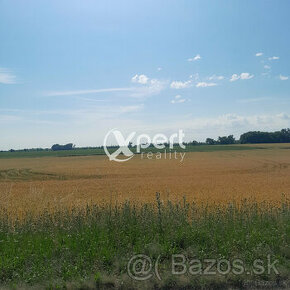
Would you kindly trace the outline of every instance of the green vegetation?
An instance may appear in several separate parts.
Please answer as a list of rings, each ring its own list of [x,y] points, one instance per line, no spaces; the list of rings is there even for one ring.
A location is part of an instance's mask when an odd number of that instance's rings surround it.
[[[218,145],[237,144],[251,144],[272,143],[290,143],[290,130],[289,128],[287,129],[282,129],[281,131],[269,132],[253,131],[247,132],[241,135],[239,140],[237,142],[235,139],[233,135],[218,137],[218,141],[211,138],[207,138],[206,140],[206,144],[211,145],[215,145],[220,144]]]
[[[206,140],[206,144],[211,145],[218,145],[216,144],[225,145],[238,143],[240,143],[236,141],[233,135],[228,135],[230,136],[225,136],[221,137],[219,136],[217,141],[211,138],[207,138]]]
[[[240,138],[240,143],[244,144],[263,143],[290,143],[290,129],[282,129],[281,131],[271,132],[267,132],[253,131],[242,134]]]
[[[282,129],[281,131],[271,132],[250,131],[241,135],[240,140],[236,141],[233,135],[225,136],[219,136],[217,141],[211,138],[207,138],[205,142],[192,141],[184,144],[186,145],[186,150],[182,149],[175,143],[173,151],[198,152],[204,152],[228,150],[239,150],[262,149],[266,149],[259,147],[245,147],[240,144],[250,144],[273,143],[290,143],[290,129]],[[0,158],[12,158],[35,157],[44,157],[51,156],[58,157],[79,156],[102,155],[106,154],[102,146],[96,147],[75,148],[74,143],[69,143],[64,145],[54,144],[51,149],[45,148],[38,148],[17,150],[11,149],[8,151],[0,151]],[[146,153],[150,151],[154,152],[158,151],[152,144],[148,148],[141,150]],[[131,141],[128,146],[132,152],[136,153],[136,146],[132,146]],[[107,149],[112,152],[119,146],[112,146]],[[165,145],[168,149],[168,144],[164,144]],[[214,147],[208,147],[214,145]]]
[[[3,158],[23,158],[44,157],[59,157],[80,156],[101,155],[105,154],[103,150],[104,149],[74,149],[72,150],[63,150],[59,151],[45,150],[31,150],[26,151],[22,150],[11,152],[0,152],[0,159]]]
[[[73,143],[69,143],[64,145],[54,144],[51,148],[51,150],[55,151],[66,150],[72,150],[74,147]]]
[[[215,206],[188,204],[185,200],[176,204],[169,202],[163,203],[157,193],[157,204],[136,205],[128,203],[121,205],[89,205],[84,209],[75,208],[71,210],[57,210],[53,213],[45,212],[39,217],[33,217],[28,214],[23,220],[11,220],[3,208],[0,215],[0,284],[9,287],[15,286],[22,287],[34,285],[38,287],[96,288],[142,289],[149,288],[176,289],[180,288],[187,289],[193,287],[207,289],[214,288],[241,287],[246,283],[274,283],[277,287],[289,279],[290,267],[290,201],[283,198],[282,205],[276,208],[266,204],[259,205],[245,201],[239,206],[233,203],[223,208]],[[261,259],[266,265],[269,254],[272,260],[278,259],[278,273],[247,274],[235,275],[231,273],[224,275],[170,275],[172,254],[183,254],[190,258],[207,259],[242,259],[246,268],[251,270],[255,259]],[[145,254],[155,261],[160,254],[159,269],[161,282],[154,275],[151,279],[142,282],[131,279],[127,273],[127,264],[133,254]]]
[[[51,150],[38,150],[26,151],[22,150],[10,152],[11,151],[0,152],[0,159],[11,158],[22,158],[45,157],[59,157],[82,156],[105,155],[103,148],[74,148],[76,149],[68,150],[53,151]],[[172,151],[193,152],[210,152],[214,151],[237,150],[244,150],[265,149],[264,147],[258,146],[231,145],[217,145],[213,146],[209,145],[187,145],[185,151],[178,146],[174,146]],[[148,151],[154,152],[163,151],[154,147],[149,147],[141,150],[144,152],[150,152]],[[118,147],[115,148],[111,147],[108,151],[114,152]],[[136,152],[136,148],[134,147],[129,148],[132,152]]]
[[[236,141],[233,135],[218,137],[218,141],[211,138],[206,139],[205,143],[194,141],[185,143],[187,149],[183,150],[176,143],[172,151],[197,152],[205,152],[229,150],[241,150],[262,149],[266,149],[259,147],[246,147],[240,144],[280,143],[290,143],[290,129],[282,129],[281,131],[271,132],[267,132],[253,131],[242,134],[239,141]],[[41,148],[17,150],[11,149],[8,151],[0,151],[0,158],[12,158],[35,157],[46,157],[50,156],[55,157],[82,156],[101,155],[105,154],[103,147],[95,147],[75,148],[72,142],[64,145],[54,144],[51,149],[45,148],[46,149]],[[145,153],[150,151],[155,152],[159,151],[151,143],[148,148],[141,150]],[[132,152],[136,153],[136,146],[132,146],[130,142],[129,147]],[[115,151],[118,146],[112,146],[107,149],[112,152]],[[167,148],[169,151],[168,144],[164,144]]]

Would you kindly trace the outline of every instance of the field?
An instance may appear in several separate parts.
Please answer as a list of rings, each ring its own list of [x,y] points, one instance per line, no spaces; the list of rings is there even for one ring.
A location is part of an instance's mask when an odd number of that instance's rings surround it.
[[[290,196],[290,152],[289,145],[274,144],[256,147],[248,145],[240,146],[243,150],[232,150],[233,146],[207,146],[194,149],[202,151],[210,147],[211,152],[187,152],[183,161],[172,159],[149,160],[145,158],[141,159],[141,155],[135,155],[133,159],[124,163],[110,162],[105,155],[54,157],[13,158],[0,159],[0,198],[1,204],[15,215],[21,215],[23,211],[35,212],[50,208],[84,205],[90,202],[96,203],[105,202],[121,203],[127,201],[141,203],[154,202],[156,192],[161,193],[161,199],[174,201],[179,200],[185,196],[189,202],[194,201],[198,203],[219,203],[226,204],[232,200],[240,201],[245,198],[259,202],[268,201],[274,204],[281,201],[281,195]]]
[[[110,162],[105,155],[72,156],[41,156],[37,155],[15,157],[14,152],[0,158],[0,285],[10,287],[34,286],[38,288],[54,287],[71,288],[102,288],[137,289],[154,288],[173,289],[191,287],[207,289],[214,288],[281,287],[289,284],[290,260],[290,148],[288,144],[249,146],[193,146],[192,152],[187,152],[182,163],[179,159],[148,159],[140,154],[125,163]],[[256,258],[266,264],[269,257],[279,260],[279,273],[242,273],[236,276],[232,273],[211,275],[169,275],[172,254],[182,254],[192,258],[207,259],[241,259],[247,268],[251,268]],[[133,255],[139,253],[145,254],[154,261],[160,259],[161,282],[155,277],[142,283],[128,277],[127,263]]]

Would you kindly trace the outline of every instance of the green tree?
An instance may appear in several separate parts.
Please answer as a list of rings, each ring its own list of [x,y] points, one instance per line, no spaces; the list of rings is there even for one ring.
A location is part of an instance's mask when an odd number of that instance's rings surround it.
[[[216,143],[216,141],[215,140],[211,138],[207,138],[206,140],[206,144],[211,145],[217,144]]]
[[[225,145],[229,144],[233,144],[235,143],[235,139],[233,135],[229,135],[229,136],[218,137],[218,143],[221,144]]]

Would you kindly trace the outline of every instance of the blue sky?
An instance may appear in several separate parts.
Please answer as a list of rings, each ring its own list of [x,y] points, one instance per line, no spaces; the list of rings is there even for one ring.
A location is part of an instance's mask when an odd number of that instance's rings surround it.
[[[289,17],[290,1],[223,1],[184,1],[180,0],[174,1],[92,1],[58,0],[42,1],[32,0],[22,1],[0,0],[0,127],[1,133],[0,149],[42,147],[49,147],[53,144],[73,142],[78,146],[87,146],[101,145],[105,135],[111,128],[117,128],[126,134],[132,131],[143,133],[160,133],[169,134],[183,128],[187,140],[203,140],[207,137],[215,138],[220,135],[233,134],[237,137],[247,130],[278,130],[290,126],[290,82]]]

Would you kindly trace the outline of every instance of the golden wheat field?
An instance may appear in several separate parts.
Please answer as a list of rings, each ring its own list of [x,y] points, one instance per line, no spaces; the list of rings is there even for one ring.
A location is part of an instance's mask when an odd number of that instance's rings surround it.
[[[246,198],[260,202],[265,201],[273,203],[281,202],[281,195],[290,196],[290,152],[289,145],[263,145],[264,149],[236,151],[198,152],[187,152],[183,163],[178,160],[141,160],[138,154],[130,161],[123,163],[110,162],[106,156],[64,157],[52,157],[5,159],[0,159],[0,197],[1,207],[18,216],[27,211],[36,213],[48,208],[52,209],[61,207],[82,206],[88,203],[117,202],[129,201],[141,203],[154,201],[156,192],[160,192],[162,199],[180,200],[185,196],[188,201],[194,201],[198,203],[228,203],[234,200],[239,201]]]

